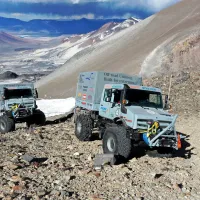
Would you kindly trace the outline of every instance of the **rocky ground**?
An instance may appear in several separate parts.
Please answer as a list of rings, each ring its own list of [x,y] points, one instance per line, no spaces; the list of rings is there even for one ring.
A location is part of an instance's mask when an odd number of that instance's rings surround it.
[[[43,127],[27,130],[24,126],[19,126],[15,132],[2,135],[0,135],[0,199],[7,200],[13,199],[22,200],[31,199],[36,200],[41,199],[98,200],[136,200],[169,199],[173,200],[182,199],[196,200],[200,199],[200,150],[199,139],[200,117],[200,103],[199,85],[200,87],[199,71],[193,72],[173,74],[171,93],[172,112],[179,114],[177,125],[177,130],[186,135],[182,150],[177,153],[175,157],[171,158],[154,158],[150,157],[141,149],[135,149],[133,157],[129,162],[113,166],[107,165],[100,171],[95,171],[93,167],[95,154],[102,153],[101,141],[97,140],[92,142],[82,142],[78,141],[74,134],[74,125],[71,119],[63,120],[59,123],[50,123]],[[169,84],[169,76],[145,81],[145,85],[152,85],[163,88],[164,93],[167,93]],[[28,162],[24,160],[24,155],[30,155],[38,159]]]
[[[102,153],[101,141],[85,142],[79,142],[74,135],[74,125],[70,120],[56,124],[50,124],[40,128],[36,128],[32,130],[28,130],[24,127],[19,127],[15,132],[6,134],[0,136],[0,155],[0,199],[62,199],[87,200],[85,199],[97,200],[146,199],[200,199],[200,148],[198,143],[199,131],[198,133],[199,123],[199,119],[195,118],[189,118],[186,116],[180,116],[178,122],[178,130],[182,132],[188,136],[185,143],[183,151],[175,158],[154,158],[142,154],[138,154],[127,163],[114,166],[107,165],[100,171],[93,170],[93,161],[95,154]],[[29,163],[22,158],[24,154],[31,155],[39,159]]]
[[[164,95],[169,94],[170,79],[171,79],[170,100],[169,102],[172,106],[172,111],[179,114],[183,115],[187,115],[188,118],[195,116],[200,118],[200,68],[199,68],[195,70],[188,69],[182,70],[178,72],[171,73],[170,75],[159,77],[155,77],[144,81],[144,84],[148,86],[152,86],[154,87],[161,88]]]

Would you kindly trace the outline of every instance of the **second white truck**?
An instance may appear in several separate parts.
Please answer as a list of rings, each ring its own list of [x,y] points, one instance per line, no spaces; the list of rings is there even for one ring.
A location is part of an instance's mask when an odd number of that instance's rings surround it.
[[[94,127],[99,129],[99,137],[103,139],[103,149],[104,153],[111,153],[119,157],[127,159],[132,152],[134,145],[142,141],[151,148],[165,148],[177,150],[181,147],[181,139],[175,128],[175,123],[178,116],[169,113],[162,108],[164,108],[161,90],[158,88],[143,86],[141,77],[128,75],[119,73],[95,72],[85,72],[80,74],[77,86],[75,116],[75,134],[78,139],[82,141],[87,141],[91,139]]]

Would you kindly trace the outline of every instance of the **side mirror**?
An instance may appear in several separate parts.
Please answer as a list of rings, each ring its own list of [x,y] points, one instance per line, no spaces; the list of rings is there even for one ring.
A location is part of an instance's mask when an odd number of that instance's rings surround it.
[[[108,97],[104,100],[107,102],[111,102],[111,97]]]
[[[6,100],[7,93],[8,89],[7,88],[3,88],[3,92],[2,99],[5,100]]]
[[[167,110],[173,109],[171,108],[173,107],[169,104],[165,104],[164,108],[162,109]]]
[[[38,92],[36,88],[35,90],[35,98],[39,99],[38,98]]]
[[[164,108],[162,109],[167,110],[173,109],[172,108],[172,107],[169,102],[169,97],[170,96],[166,95],[165,96]]]

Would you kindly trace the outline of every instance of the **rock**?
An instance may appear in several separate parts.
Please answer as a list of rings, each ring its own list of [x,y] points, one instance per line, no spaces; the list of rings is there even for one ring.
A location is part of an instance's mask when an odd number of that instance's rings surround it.
[[[59,184],[61,183],[61,180],[55,180],[54,183],[58,185]]]
[[[64,190],[62,190],[60,194],[62,198],[70,196],[69,192],[68,192]]]
[[[80,173],[85,175],[90,173],[91,171],[92,173],[92,169],[88,168],[90,169],[84,169],[80,171]]]
[[[19,185],[15,185],[12,189],[13,192],[22,192],[23,188],[23,187]]]
[[[157,179],[161,177],[162,176],[164,175],[162,174],[155,174],[154,178]]]
[[[65,176],[64,178],[65,182],[69,182],[70,181],[72,177],[70,176]]]
[[[88,161],[92,161],[92,156],[91,153],[88,157]]]
[[[97,178],[101,176],[101,173],[99,172],[95,172],[93,173]]]
[[[134,158],[129,161],[131,162],[136,162],[137,160],[138,159],[134,157]]]
[[[191,189],[189,189],[185,187],[184,187],[181,189],[183,193],[188,194],[191,192]]]
[[[30,200],[30,197],[24,196],[23,197],[22,195],[21,200]]]
[[[34,159],[34,157],[30,155],[26,154],[22,155],[21,158],[25,161],[29,163],[33,161]]]
[[[173,186],[169,183],[167,182],[166,181],[165,186],[171,189],[172,187]]]
[[[103,167],[101,166],[94,166],[94,169],[97,171],[101,171]]]
[[[88,199],[93,200],[103,200],[98,196],[100,195],[93,195]]]
[[[19,76],[17,74],[11,71],[7,71],[5,72],[0,74],[0,78],[1,80],[10,79],[15,79]]]
[[[0,142],[6,142],[6,139],[1,137],[0,140]]]
[[[34,195],[32,199],[36,200],[40,200],[41,199],[38,195]]]
[[[80,156],[80,153],[78,152],[74,153],[73,155],[76,157]]]
[[[13,183],[17,182],[21,182],[22,181],[21,177],[17,176],[14,176],[10,178],[10,181],[15,182]]]
[[[12,196],[6,195],[8,196],[5,196],[4,200],[13,200]]]
[[[10,187],[14,187],[15,185],[15,183],[11,181],[9,181],[8,184]]]
[[[5,196],[2,191],[1,193],[0,191],[0,198],[2,198],[2,200]]]
[[[100,168],[104,165],[107,164],[109,164],[114,165],[116,161],[115,156],[112,154],[97,154],[94,160],[94,167],[95,169]]]
[[[46,191],[41,191],[37,192],[37,194],[40,198],[46,195]]]
[[[14,156],[11,160],[13,162],[17,162],[18,160],[18,156]]]
[[[19,166],[14,164],[10,164],[6,166],[4,166],[4,169],[8,168],[7,169],[15,170],[19,168]]]
[[[73,150],[75,148],[71,145],[70,145],[66,148],[69,150]]]
[[[27,154],[23,155],[20,157],[25,161],[30,164],[33,164],[34,167],[37,168],[39,167],[41,163],[43,163],[49,159],[47,158],[37,158]]]
[[[174,183],[173,186],[174,189],[177,190],[181,190],[182,186],[182,184],[180,184]]]
[[[60,197],[61,192],[56,190],[54,190],[50,192],[50,194],[58,197],[59,195]]]

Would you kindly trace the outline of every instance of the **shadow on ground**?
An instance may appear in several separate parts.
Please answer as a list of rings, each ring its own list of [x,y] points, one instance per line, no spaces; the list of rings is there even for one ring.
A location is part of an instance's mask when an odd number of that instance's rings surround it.
[[[181,139],[181,149],[177,150],[174,150],[170,148],[151,148],[153,149],[148,148],[148,146],[144,144],[142,144],[138,146],[133,149],[133,153],[131,156],[132,159],[134,157],[139,158],[143,156],[147,155],[150,157],[168,158],[175,157],[181,157],[187,159],[191,158],[192,154],[193,156],[192,150],[194,149],[188,141],[189,141],[189,135],[188,135],[181,133],[180,134],[185,137]]]
[[[62,116],[60,118],[53,120],[55,119],[50,120],[52,119],[46,121],[46,125],[52,125],[57,124],[68,121],[73,120],[73,113],[70,113],[70,114]]]
[[[134,158],[140,158],[146,155],[153,158],[172,158],[179,157],[187,159],[190,159],[192,155],[195,155],[192,152],[194,149],[190,144],[188,141],[190,136],[182,133],[180,133],[181,135],[185,137],[186,138],[181,139],[182,147],[181,149],[177,150],[173,150],[170,148],[155,148],[151,149],[144,143],[143,142],[133,148],[132,154],[128,160],[124,160],[123,158],[117,157],[117,161],[116,164],[119,164],[126,163],[130,160]]]

